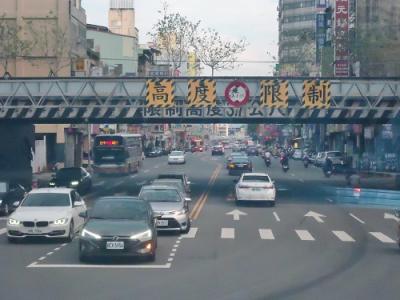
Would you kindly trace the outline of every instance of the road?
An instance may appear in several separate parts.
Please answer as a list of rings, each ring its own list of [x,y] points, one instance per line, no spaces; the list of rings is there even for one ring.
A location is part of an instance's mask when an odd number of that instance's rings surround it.
[[[104,260],[89,264],[79,263],[77,241],[67,244],[57,241],[31,241],[18,244],[8,244],[4,230],[6,219],[0,220],[0,284],[2,295],[19,299],[221,299],[399,299],[400,251],[396,243],[396,221],[384,218],[385,213],[392,213],[392,206],[377,205],[356,201],[350,205],[341,202],[334,190],[344,182],[342,177],[323,178],[321,170],[314,168],[305,169],[299,162],[291,162],[291,170],[284,174],[275,159],[268,171],[278,187],[277,207],[255,206],[236,206],[233,197],[234,177],[228,176],[223,157],[213,157],[208,153],[187,154],[188,164],[181,166],[167,166],[166,157],[147,159],[139,173],[128,177],[95,178],[94,191],[85,197],[89,207],[99,197],[107,195],[137,195],[141,187],[158,174],[170,170],[184,170],[193,182],[191,212],[193,227],[187,235],[162,234],[159,238],[157,257],[154,263],[122,260],[114,261]],[[254,157],[255,171],[266,171],[265,166],[260,158]],[[238,220],[226,214],[236,209],[243,213]]]

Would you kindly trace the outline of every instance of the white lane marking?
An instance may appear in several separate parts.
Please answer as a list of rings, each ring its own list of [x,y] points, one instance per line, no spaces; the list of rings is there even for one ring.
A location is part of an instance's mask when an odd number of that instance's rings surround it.
[[[295,231],[300,239],[304,241],[315,241],[314,237],[311,235],[309,231],[305,230],[295,230]]]
[[[149,172],[149,170],[145,170],[142,172],[147,173]]]
[[[174,248],[178,248],[179,246],[180,245],[176,244],[172,247]]]
[[[280,222],[281,221],[279,215],[275,212],[273,212],[273,214],[277,222]]]
[[[234,239],[235,237],[235,229],[233,228],[222,228],[221,231],[221,239]]]
[[[168,258],[168,262],[173,262],[174,258]]]
[[[170,253],[171,258],[172,257],[175,257],[176,253]]]
[[[49,256],[52,255],[54,252],[50,252],[45,255]]]
[[[6,233],[7,231],[7,229],[5,228],[1,228],[0,231],[0,235],[2,235]]]
[[[195,238],[198,231],[198,228],[191,228],[187,234],[182,235],[182,238],[186,238],[191,239]]]
[[[384,234],[380,232],[369,232],[370,234],[383,243],[393,244],[396,243],[394,240]]]
[[[100,186],[105,184],[105,181],[102,181],[98,182],[92,185],[95,187]]]
[[[58,251],[62,248],[57,247],[59,248],[55,248],[54,251]]]
[[[42,261],[47,258],[44,256],[42,257],[41,257],[37,260]]]
[[[298,179],[301,183],[305,183],[306,182],[302,179]]]
[[[273,233],[271,229],[259,229],[260,238],[263,240],[274,240],[275,238]]]
[[[176,252],[177,250],[178,249],[174,248],[173,247],[172,252]]]
[[[354,219],[360,223],[363,224],[365,224],[365,222],[353,214],[351,212],[349,215]]]
[[[69,243],[64,243],[60,246],[64,247]]]
[[[131,175],[130,178],[132,178],[132,179],[137,177],[137,174],[133,175]]]
[[[293,177],[295,177],[295,174],[293,173],[289,174]]]
[[[338,237],[341,241],[346,242],[355,242],[355,241],[350,235],[343,231],[332,231],[332,233]]]
[[[36,262],[27,266],[27,268],[61,268],[70,269],[74,268],[79,269],[77,268],[84,269],[170,269],[171,267],[171,263],[169,263],[161,265],[108,265],[74,264],[37,264]]]

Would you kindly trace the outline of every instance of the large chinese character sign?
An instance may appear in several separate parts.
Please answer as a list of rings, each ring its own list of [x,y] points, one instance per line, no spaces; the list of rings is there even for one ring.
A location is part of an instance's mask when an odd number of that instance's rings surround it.
[[[278,81],[280,80],[262,80],[260,83],[261,88],[260,95],[260,103],[262,106],[266,106],[270,108],[288,108],[288,88],[289,86],[288,81],[284,80]]]
[[[159,107],[163,108],[170,107],[174,105],[174,81],[167,79],[162,80],[154,79],[150,79],[152,80],[147,80],[146,89],[147,87],[146,102],[147,107]]]
[[[206,107],[215,106],[217,98],[216,93],[216,80],[206,80],[202,79],[200,80],[189,80],[188,85],[188,103],[190,107]]]
[[[328,81],[306,80],[308,81],[304,81],[303,88],[303,107],[311,109],[326,109],[330,108],[331,100],[331,83]]]

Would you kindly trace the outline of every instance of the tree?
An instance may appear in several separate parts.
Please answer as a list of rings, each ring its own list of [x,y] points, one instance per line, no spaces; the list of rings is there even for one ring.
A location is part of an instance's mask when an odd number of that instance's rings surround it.
[[[194,45],[198,59],[205,65],[211,68],[211,75],[214,76],[215,71],[226,69],[233,69],[236,62],[239,54],[245,51],[248,44],[245,39],[241,39],[241,40],[237,42],[231,41],[225,41],[218,32],[213,29],[203,29],[198,36],[195,37]]]
[[[28,41],[21,38],[22,34],[22,27],[18,26],[15,20],[7,19],[5,15],[1,15],[0,18],[0,63],[4,70],[3,77],[10,77],[11,75],[9,71],[9,65],[11,61],[15,60],[19,57],[24,56],[31,50],[32,44]]]
[[[198,29],[200,22],[192,22],[178,13],[170,13],[169,10],[168,4],[164,1],[162,11],[159,11],[161,17],[153,27],[153,32],[149,33],[149,34],[157,48],[165,51],[168,62],[172,64],[173,74],[181,67],[183,62],[185,61],[193,43],[194,38]]]
[[[43,20],[34,24],[32,22],[28,22],[28,29],[31,34],[34,49],[40,58],[43,58],[43,63],[47,64],[49,69],[49,76],[57,76],[60,71],[66,67],[71,65],[71,46],[68,31],[60,26],[57,21],[52,12]]]

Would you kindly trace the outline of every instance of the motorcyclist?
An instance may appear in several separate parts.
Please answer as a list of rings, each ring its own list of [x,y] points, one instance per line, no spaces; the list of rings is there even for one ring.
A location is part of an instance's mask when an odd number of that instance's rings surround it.
[[[308,154],[309,153],[305,153],[303,157],[303,162],[305,167],[309,167],[308,166],[310,162],[310,158]]]
[[[268,149],[265,153],[265,159],[269,160],[268,159],[270,160],[272,155],[271,154],[271,153]]]
[[[289,164],[289,160],[288,155],[284,152],[282,152],[280,161],[282,166],[286,165],[288,166]]]
[[[332,161],[328,156],[325,161],[325,163],[323,169],[325,173],[332,172],[333,170],[333,163]]]

